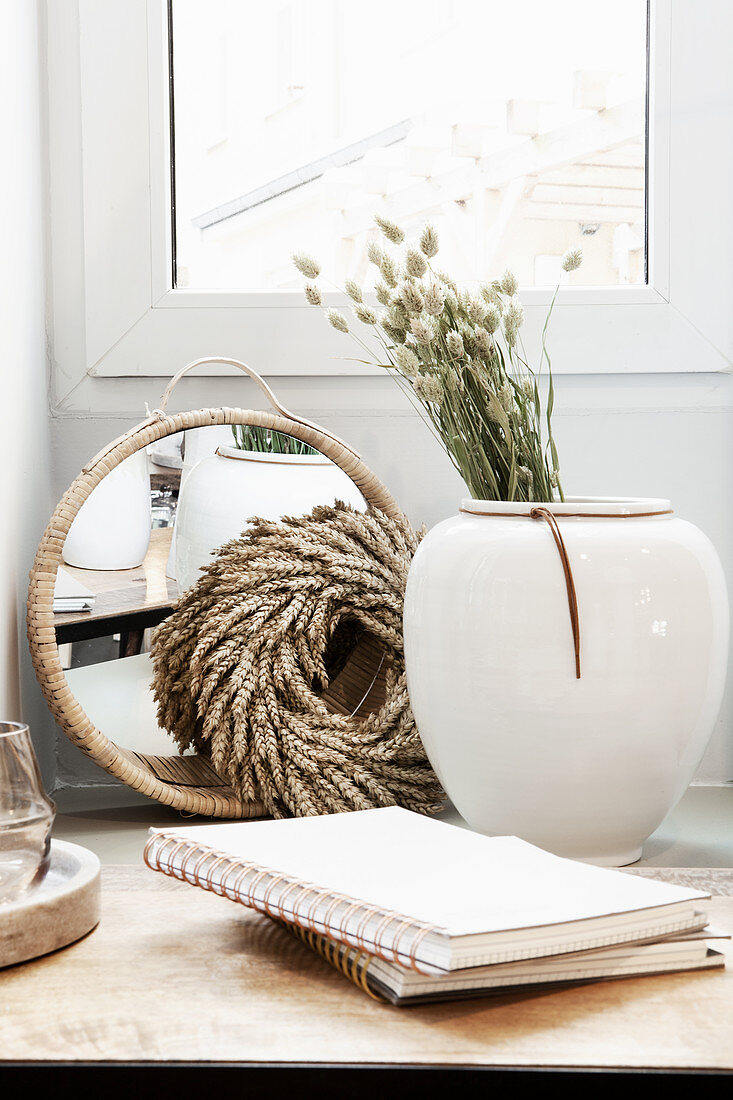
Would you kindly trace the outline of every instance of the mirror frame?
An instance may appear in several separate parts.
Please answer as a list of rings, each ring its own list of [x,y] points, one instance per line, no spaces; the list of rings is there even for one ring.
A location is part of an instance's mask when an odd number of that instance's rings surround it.
[[[53,602],[56,576],[66,535],[77,513],[96,485],[123,460],[162,437],[190,429],[218,425],[245,425],[262,427],[295,437],[330,458],[357,486],[368,503],[395,519],[403,515],[392,495],[366,464],[347,445],[317,425],[265,411],[220,407],[170,414],[160,409],[108,446],[87,464],[61,499],[41,539],[30,576],[27,610],[27,634],[32,661],[41,690],[55,719],[70,741],[109,773],[140,793],[181,811],[215,817],[250,818],[264,815],[262,803],[242,803],[203,756],[150,756],[118,746],[90,721],[70,690],[60,661],[54,623]]]

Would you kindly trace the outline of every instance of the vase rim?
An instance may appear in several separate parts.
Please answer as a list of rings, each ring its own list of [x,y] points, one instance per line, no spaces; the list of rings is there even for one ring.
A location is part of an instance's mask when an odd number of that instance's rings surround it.
[[[243,450],[238,448],[226,445],[220,445],[215,453],[218,457],[236,459],[242,461],[250,461],[289,465],[325,466],[332,464],[330,459],[319,453],[313,455],[305,454],[289,454]]]
[[[672,510],[670,500],[663,498],[629,497],[568,496],[564,502],[539,502],[484,500],[465,498],[461,501],[460,511],[476,515],[528,515],[535,507],[541,507],[558,516],[589,518],[595,515],[602,516],[642,516],[646,515],[661,516],[671,514]]]
[[[30,733],[29,726],[25,723],[20,723],[9,721],[0,721],[0,738],[8,736],[16,735],[20,733]]]

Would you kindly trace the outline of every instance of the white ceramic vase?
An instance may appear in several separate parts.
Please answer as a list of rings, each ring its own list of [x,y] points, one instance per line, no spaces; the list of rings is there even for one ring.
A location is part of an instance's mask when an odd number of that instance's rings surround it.
[[[557,518],[577,592],[581,676],[577,679],[568,591],[561,556],[547,521],[529,516],[532,504],[465,500],[460,514],[432,528],[419,547],[409,574],[404,617],[407,682],[413,710],[428,756],[456,808],[472,828],[485,834],[514,834],[557,854],[605,865],[624,865],[640,858],[642,844],[679,800],[697,769],[718,715],[726,675],[728,646],[728,602],[721,564],[710,541],[696,527],[672,515],[667,500],[571,499],[565,504],[545,505]]]
[[[366,502],[356,486],[340,468],[323,455],[292,455],[245,451],[221,445],[216,454],[202,460],[192,470],[181,487],[176,522],[176,574],[180,591],[184,591],[198,579],[202,567],[210,562],[213,551],[242,532],[251,518],[279,519],[285,515],[304,515],[320,504],[332,505],[338,499],[360,510],[366,510]]]
[[[62,548],[63,561],[68,565],[80,568],[100,570],[115,570],[135,568],[142,564],[148,549],[151,533],[151,502],[147,452],[143,448],[121,462],[94,488],[73,521]]]
[[[230,444],[233,438],[231,425],[211,425],[187,430],[180,435],[183,441],[183,458],[181,466],[181,477],[179,485],[179,499],[189,475],[194,467],[203,459],[215,454],[219,446],[225,447]],[[166,566],[166,576],[177,581],[176,565],[177,547],[177,523],[174,522],[170,549]]]

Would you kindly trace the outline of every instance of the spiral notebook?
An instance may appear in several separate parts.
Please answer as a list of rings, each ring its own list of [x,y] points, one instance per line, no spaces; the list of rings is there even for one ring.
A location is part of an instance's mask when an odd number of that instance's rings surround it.
[[[95,595],[66,570],[59,567],[55,583],[53,605],[53,612],[58,613],[85,611],[92,611],[94,607]]]
[[[437,975],[426,974],[387,962],[331,939],[277,919],[278,924],[303,942],[356,986],[375,1000],[402,1006],[517,991],[523,991],[632,977],[650,976],[687,971],[722,968],[725,964],[724,954],[711,948],[708,939],[730,939],[729,935],[709,927],[680,939],[672,938],[644,944],[629,944],[587,951],[464,969]]]
[[[708,895],[683,887],[631,876],[554,856],[515,837],[488,837],[395,807],[335,815],[151,830],[144,856],[149,867],[398,965],[432,973],[596,949],[617,944],[651,941],[704,928],[707,920],[699,904]]]

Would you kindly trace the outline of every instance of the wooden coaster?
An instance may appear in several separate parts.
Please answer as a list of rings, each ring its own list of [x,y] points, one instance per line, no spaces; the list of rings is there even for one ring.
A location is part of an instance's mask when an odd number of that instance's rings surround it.
[[[0,904],[0,968],[44,955],[75,942],[96,926],[100,916],[100,862],[96,855],[81,846],[52,839],[49,867],[44,877],[12,901]]]

